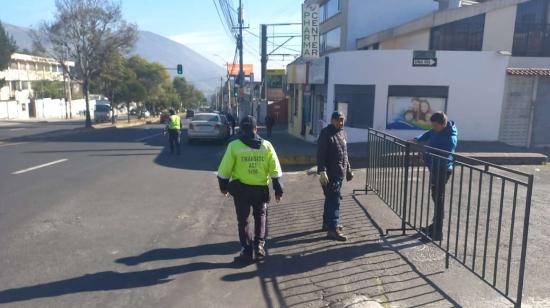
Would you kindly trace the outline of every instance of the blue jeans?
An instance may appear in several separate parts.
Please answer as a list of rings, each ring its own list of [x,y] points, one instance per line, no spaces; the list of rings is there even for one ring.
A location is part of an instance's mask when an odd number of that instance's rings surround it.
[[[342,184],[343,180],[341,179],[331,179],[326,187],[323,187],[325,198],[323,218],[323,225],[327,226],[329,230],[335,230],[339,224],[339,219],[340,201]]]

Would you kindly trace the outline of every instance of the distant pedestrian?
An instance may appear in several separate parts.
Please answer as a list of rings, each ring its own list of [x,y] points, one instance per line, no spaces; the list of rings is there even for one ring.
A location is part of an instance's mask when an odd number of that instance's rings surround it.
[[[275,120],[273,116],[271,114],[267,114],[265,118],[265,123],[267,130],[267,136],[270,137],[272,136],[272,131],[275,124]]]
[[[227,118],[229,123],[231,127],[231,134],[233,135],[235,134],[236,120],[234,116],[230,113],[227,113]]]
[[[271,179],[277,203],[282,199],[283,189],[281,181],[282,171],[276,152],[270,142],[261,138],[257,134],[257,127],[256,118],[247,115],[240,123],[240,130],[236,138],[229,143],[218,170],[218,178],[220,190],[226,196],[230,193],[233,197],[237,215],[239,237],[242,248],[240,255],[235,260],[246,263],[254,261],[253,252],[256,256],[256,261],[264,258],[266,254],[264,247],[267,215],[267,206],[270,200],[268,183]],[[249,226],[248,219],[252,208],[254,220],[254,229]],[[254,238],[251,234],[251,229],[254,230]]]
[[[345,116],[341,113],[336,111],[331,115],[331,124],[324,128],[321,132],[318,141],[317,166],[318,172],[325,197],[322,231],[327,231],[327,238],[340,241],[346,241],[347,237],[342,232],[343,227],[339,222],[339,215],[341,195],[341,190],[344,178],[348,181],[353,180],[353,174],[348,157],[346,135],[344,129]]]
[[[175,114],[175,110],[170,110],[169,113],[170,115],[165,129],[168,133],[169,137],[169,143],[171,155],[175,152],[179,155],[181,154],[181,146],[180,137],[182,126],[182,122],[180,116]]]
[[[434,214],[432,224],[422,229],[423,233],[435,241],[441,241],[443,234],[444,204],[445,187],[453,171],[453,157],[452,153],[454,153],[458,142],[457,135],[457,129],[453,121],[449,121],[447,115],[442,112],[436,112],[431,115],[430,120],[432,128],[414,139],[413,142],[424,143],[430,147],[444,151],[442,152],[431,150],[425,157],[425,162],[430,172],[430,184],[431,196],[434,203]]]

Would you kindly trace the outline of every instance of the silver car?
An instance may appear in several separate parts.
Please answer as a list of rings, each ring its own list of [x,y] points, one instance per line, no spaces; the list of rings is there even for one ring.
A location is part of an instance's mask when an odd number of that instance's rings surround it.
[[[230,135],[230,129],[229,124],[227,119],[224,115],[220,115],[215,113],[196,113],[193,117],[189,123],[188,132],[188,142],[190,143],[194,141],[199,139],[204,140],[226,140]]]

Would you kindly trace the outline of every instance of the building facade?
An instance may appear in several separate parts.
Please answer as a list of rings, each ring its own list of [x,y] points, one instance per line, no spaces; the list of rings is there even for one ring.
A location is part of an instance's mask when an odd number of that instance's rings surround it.
[[[40,111],[43,106],[36,104],[36,100],[40,93],[36,93],[37,83],[41,81],[54,81],[63,82],[69,79],[64,76],[62,66],[54,59],[34,56],[19,53],[15,53],[11,56],[12,60],[7,70],[0,71],[0,77],[6,80],[4,87],[0,88],[0,102],[3,106],[1,108],[6,110],[6,117],[24,119],[26,118],[39,117],[48,113],[47,111]],[[67,67],[74,67],[74,62],[66,62]]]
[[[445,110],[458,124],[462,140],[500,141],[519,146],[550,146],[550,121],[546,121],[550,116],[550,76],[549,0],[490,0],[483,1],[456,1],[440,2],[440,6],[449,8],[436,10],[412,20],[355,39],[355,51],[330,52],[326,54],[326,90],[324,111],[311,117],[305,112],[306,123],[313,123],[316,116],[320,116],[326,123],[332,110],[339,110],[348,114],[347,130],[352,142],[366,141],[365,128],[372,127],[406,138],[416,135],[429,124],[426,119],[430,112]],[[308,140],[314,140],[296,129],[305,125],[298,121],[304,118],[303,113],[293,125],[289,125],[289,131]],[[303,98],[298,97],[296,110],[309,107]],[[311,85],[306,77],[303,89],[310,89]],[[310,62],[305,61],[305,71],[309,72]]]

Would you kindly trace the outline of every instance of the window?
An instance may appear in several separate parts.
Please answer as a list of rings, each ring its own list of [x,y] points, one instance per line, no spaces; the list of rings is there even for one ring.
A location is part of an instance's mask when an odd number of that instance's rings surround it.
[[[202,121],[215,122],[219,122],[219,119],[217,115],[202,114],[198,114],[193,117],[193,121]]]
[[[548,23],[548,1],[544,0],[534,0],[518,5],[515,28],[512,52],[513,56],[542,57],[550,57],[550,26]]]
[[[334,29],[333,29],[321,35],[320,39],[321,47],[321,53],[327,52],[335,49],[339,49],[340,47],[341,28],[339,27]]]
[[[15,61],[14,61],[10,63],[10,69],[12,69],[17,70],[18,68],[18,63]]]
[[[95,111],[100,112],[110,112],[110,105],[96,105],[95,107]]]
[[[430,45],[430,50],[442,50],[465,51],[482,51],[485,18],[485,14],[475,16],[432,28],[431,32]]]
[[[340,12],[340,1],[338,0],[329,0],[320,6],[320,22],[323,22]]]
[[[270,88],[282,88],[283,84],[283,75],[274,75],[268,74],[266,77],[267,83],[267,87]]]
[[[374,85],[335,85],[334,109],[343,113],[346,117],[345,126],[348,127],[365,129],[366,128],[372,127],[374,119],[374,109],[375,87]]]

